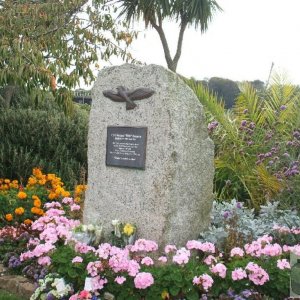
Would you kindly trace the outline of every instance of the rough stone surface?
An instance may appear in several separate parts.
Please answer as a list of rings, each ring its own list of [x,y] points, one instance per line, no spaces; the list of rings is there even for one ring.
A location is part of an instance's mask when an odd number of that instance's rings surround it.
[[[26,299],[30,299],[30,298],[33,293],[35,289],[35,287],[33,283],[26,278],[22,276],[10,275],[4,275],[0,277],[0,289],[6,290],[7,291],[13,294],[21,296],[24,300]]]
[[[190,88],[175,74],[159,66],[153,65],[143,67],[127,64],[117,67],[107,68],[100,72],[92,92],[93,101],[90,116],[88,147],[88,190],[86,196],[84,212],[84,223],[103,223],[105,236],[109,235],[112,229],[111,220],[117,219],[123,222],[136,223],[138,230],[138,237],[155,240],[161,245],[172,243],[183,245],[189,239],[195,239],[201,231],[208,227],[212,202],[213,182],[214,169],[213,165],[214,147],[208,135],[203,112],[203,108]],[[146,170],[129,169],[105,166],[107,126],[118,126],[147,127],[148,131],[146,155]],[[124,103],[113,102],[102,95],[103,90],[113,90],[119,85],[123,85],[130,89],[145,87],[154,89],[155,93],[151,98],[134,102],[138,105],[135,109],[126,111]]]

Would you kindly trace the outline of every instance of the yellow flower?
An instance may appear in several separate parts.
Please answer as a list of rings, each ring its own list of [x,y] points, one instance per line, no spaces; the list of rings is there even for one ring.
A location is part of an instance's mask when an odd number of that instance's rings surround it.
[[[17,194],[17,197],[20,199],[24,199],[28,196],[27,195],[25,192],[21,191]]]
[[[127,236],[131,236],[134,232],[134,226],[129,223],[126,223],[123,229],[123,233],[127,235]]]
[[[13,215],[11,214],[6,214],[5,216],[6,220],[10,222],[11,221],[13,220]]]
[[[9,179],[5,179],[4,181],[7,185],[8,183],[9,185],[10,181]]]
[[[15,213],[16,215],[20,215],[24,214],[24,208],[23,207],[19,207],[15,209]]]
[[[164,290],[161,295],[161,298],[165,300],[169,299],[170,295],[169,297],[169,294],[167,290]]]
[[[75,203],[79,203],[80,201],[80,197],[75,197],[74,200]]]
[[[32,220],[28,219],[25,219],[24,222],[25,225],[31,225],[32,224]]]

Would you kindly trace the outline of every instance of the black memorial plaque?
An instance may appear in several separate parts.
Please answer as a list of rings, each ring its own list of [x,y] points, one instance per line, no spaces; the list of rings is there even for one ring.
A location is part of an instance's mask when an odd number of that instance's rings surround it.
[[[125,167],[132,168],[145,169],[146,152],[147,132],[147,127],[118,127],[109,126],[107,129],[106,157],[106,166]]]

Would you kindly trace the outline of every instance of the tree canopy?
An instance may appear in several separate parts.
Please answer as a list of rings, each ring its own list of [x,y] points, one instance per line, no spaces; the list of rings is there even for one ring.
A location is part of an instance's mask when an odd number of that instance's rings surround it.
[[[2,102],[9,102],[11,98],[14,87],[22,88],[36,98],[40,97],[43,91],[52,91],[58,103],[67,104],[72,98],[70,89],[74,88],[82,78],[85,84],[89,84],[94,78],[92,70],[97,64],[99,52],[103,60],[107,60],[113,55],[118,55],[126,59],[131,59],[131,55],[124,50],[133,38],[126,30],[123,23],[115,21],[112,17],[111,10],[100,1],[96,3],[85,0],[45,0],[39,1],[33,0],[29,1],[19,0],[0,0],[0,88],[4,89],[1,98]]]
[[[163,47],[166,61],[169,69],[175,72],[177,68],[177,65],[181,55],[182,46],[184,33],[187,26],[192,25],[190,26],[200,27],[201,32],[205,32],[208,28],[209,22],[213,19],[214,12],[221,9],[217,2],[214,0],[118,0],[114,1],[110,0],[106,0],[106,2],[114,3],[119,6],[121,16],[123,15],[126,17],[127,21],[144,20],[146,27],[149,25],[153,27],[158,33]],[[163,19],[173,19],[180,23],[176,53],[173,58],[172,58],[166,36],[163,27]]]

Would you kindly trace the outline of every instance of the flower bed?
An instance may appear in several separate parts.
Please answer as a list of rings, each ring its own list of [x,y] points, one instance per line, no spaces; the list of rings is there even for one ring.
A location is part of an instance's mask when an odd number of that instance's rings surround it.
[[[202,235],[202,240],[189,240],[183,248],[175,245],[158,246],[156,242],[143,239],[133,240],[137,230],[134,225],[113,220],[112,227],[114,234],[111,243],[104,242],[99,244],[101,229],[99,225],[80,225],[80,221],[73,216],[80,208],[77,199],[62,196],[62,185],[55,188],[56,197],[50,200],[49,195],[54,192],[53,180],[47,175],[34,171],[33,179],[47,181],[42,185],[45,194],[38,196],[36,190],[36,182],[29,184],[22,190],[18,187],[3,188],[1,193],[7,196],[11,191],[17,201],[27,201],[32,205],[36,199],[32,199],[33,193],[41,199],[42,215],[31,216],[32,223],[26,225],[23,219],[14,212],[13,221],[3,220],[7,225],[0,230],[1,241],[5,254],[1,258],[11,271],[24,274],[37,281],[38,287],[32,296],[31,300],[40,299],[103,299],[108,295],[113,295],[117,299],[232,299],[261,299],[266,296],[275,299],[283,299],[289,295],[291,267],[289,261],[290,253],[300,255],[300,246],[297,242],[300,230],[283,223],[287,215],[291,216],[290,212],[278,211],[271,205],[262,208],[262,218],[268,219],[262,232],[263,223],[240,203],[234,201],[230,203],[215,205],[212,217],[213,221],[210,231]],[[216,236],[220,234],[219,243],[213,243],[211,239],[212,231]],[[295,224],[299,224],[299,218],[295,215],[290,218]],[[258,232],[256,236],[248,229],[252,226]],[[24,214],[28,208],[24,204]],[[275,227],[274,219],[279,222]],[[12,209],[9,205],[6,212]]]
[[[72,234],[75,227],[79,225],[79,221],[67,218],[64,211],[71,205],[70,200],[64,200],[62,204],[58,202],[53,202],[45,205],[45,215],[41,217],[32,224],[31,229],[35,234],[28,242],[28,250],[20,255],[20,262],[30,264],[38,264],[49,274],[39,281],[39,286],[31,299],[42,299],[47,296],[51,299],[99,299],[106,293],[112,294],[118,299],[200,299],[222,298],[227,299],[260,299],[263,295],[279,299],[289,296],[290,265],[288,259],[291,252],[300,254],[300,245],[289,246],[279,244],[270,236],[266,235],[240,247],[235,247],[226,253],[220,252],[212,242],[188,241],[185,247],[178,248],[174,245],[167,245],[161,252],[156,242],[143,239],[139,239],[132,245],[128,245],[124,248],[120,248],[107,243],[102,243],[97,248],[75,240]]]

